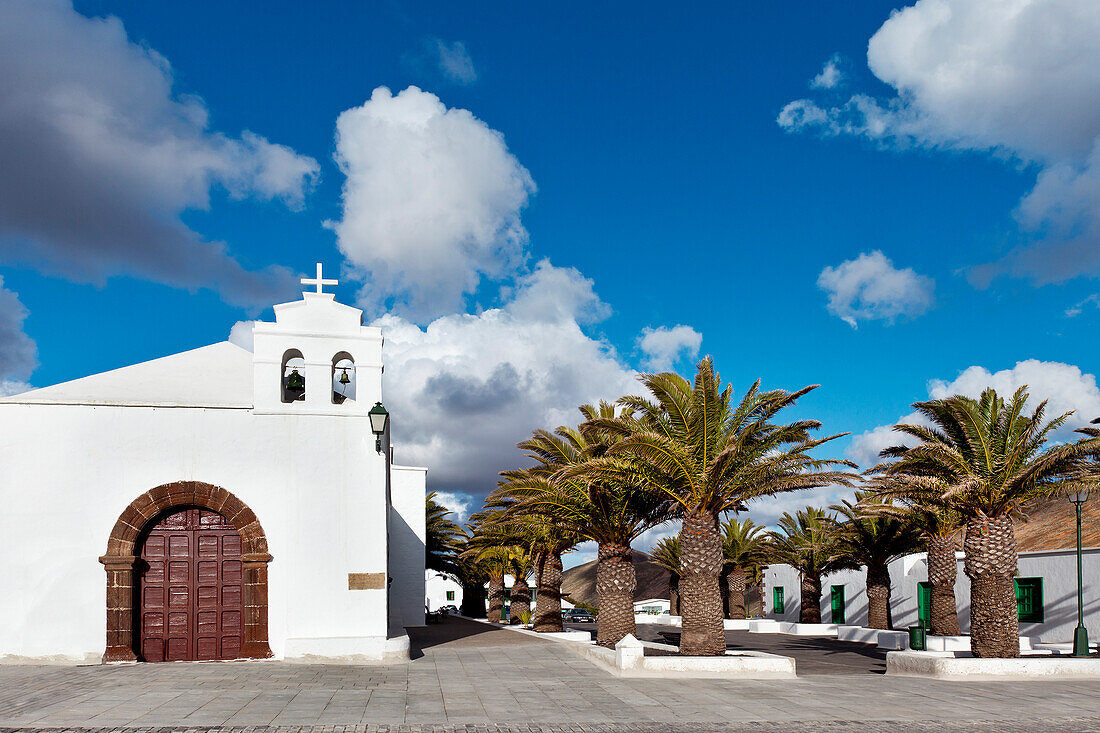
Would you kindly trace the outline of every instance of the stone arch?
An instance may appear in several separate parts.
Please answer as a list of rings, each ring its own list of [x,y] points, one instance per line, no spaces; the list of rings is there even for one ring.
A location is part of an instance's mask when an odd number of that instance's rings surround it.
[[[268,563],[272,560],[266,537],[258,519],[248,506],[226,489],[198,481],[181,481],[158,486],[139,496],[123,511],[111,532],[106,554],[98,559],[105,567],[107,579],[107,626],[104,662],[137,661],[135,647],[135,545],[143,529],[167,511],[175,508],[198,507],[218,512],[236,528],[242,539],[242,556],[244,575],[244,643],[240,654],[246,658],[268,658],[272,656],[268,640]]]

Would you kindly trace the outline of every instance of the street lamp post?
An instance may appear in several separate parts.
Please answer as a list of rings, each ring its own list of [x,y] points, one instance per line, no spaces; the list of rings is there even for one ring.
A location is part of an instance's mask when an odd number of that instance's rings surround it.
[[[1075,505],[1077,533],[1076,538],[1077,562],[1078,624],[1074,632],[1073,657],[1086,657],[1090,656],[1089,644],[1087,630],[1084,625],[1083,600],[1082,545],[1082,505],[1089,499],[1089,487],[1084,487],[1070,494],[1069,499]]]

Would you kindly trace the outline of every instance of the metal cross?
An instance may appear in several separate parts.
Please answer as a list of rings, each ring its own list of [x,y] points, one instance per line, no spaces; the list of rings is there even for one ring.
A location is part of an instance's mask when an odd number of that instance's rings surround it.
[[[316,279],[311,279],[305,278],[301,279],[301,284],[306,285],[316,285],[316,293],[320,294],[323,292],[322,287],[325,285],[337,286],[338,281],[334,279],[324,279],[322,273],[322,265],[319,261],[316,265]]]

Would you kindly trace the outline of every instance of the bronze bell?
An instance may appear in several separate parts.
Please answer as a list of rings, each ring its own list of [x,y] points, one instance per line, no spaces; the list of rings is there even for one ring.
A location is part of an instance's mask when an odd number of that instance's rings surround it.
[[[347,372],[347,368],[343,368],[342,373],[338,380],[340,384],[345,385],[350,384],[350,379]]]
[[[293,369],[291,374],[287,378],[286,386],[287,390],[296,391],[304,390],[305,386],[304,377],[298,373],[297,369]]]

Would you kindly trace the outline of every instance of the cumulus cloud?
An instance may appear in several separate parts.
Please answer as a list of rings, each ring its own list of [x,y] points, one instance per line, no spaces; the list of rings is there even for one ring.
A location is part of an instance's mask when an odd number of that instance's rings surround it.
[[[539,427],[551,428],[580,421],[577,405],[639,392],[634,371],[623,363],[610,345],[585,333],[580,322],[605,309],[591,285],[577,270],[541,263],[528,275],[519,278],[511,297],[503,306],[476,314],[452,314],[439,317],[422,327],[399,315],[387,314],[374,321],[384,332],[384,389],[387,407],[391,410],[395,446],[401,462],[432,466],[428,477],[433,488],[481,497],[496,485],[498,471],[521,465],[521,454],[514,445]],[[534,308],[564,281],[570,294],[554,308]]]
[[[681,324],[673,327],[644,328],[636,341],[638,347],[645,356],[644,366],[651,371],[664,371],[671,370],[676,362],[682,359],[693,359],[698,355],[703,335],[689,326]]]
[[[246,271],[219,242],[206,241],[179,220],[185,210],[207,208],[212,188],[219,186],[235,198],[276,199],[298,209],[319,170],[317,162],[246,130],[237,138],[209,130],[207,109],[198,97],[176,93],[169,61],[151,49],[131,42],[117,17],[89,18],[76,13],[68,0],[13,0],[0,4],[0,99],[4,99],[0,125],[0,255],[77,281],[100,282],[114,274],[129,274],[183,287],[210,287],[237,304],[267,303],[272,297],[293,292],[293,278],[288,271],[274,268],[258,272]]]
[[[807,99],[796,100],[783,107],[777,122],[790,131],[814,130],[827,135],[856,135],[890,145],[993,152],[1035,166],[1039,171],[1036,186],[1018,205],[1015,216],[1031,240],[997,261],[972,269],[967,275],[980,288],[999,275],[1029,277],[1040,283],[1058,281],[1083,273],[1100,275],[1100,107],[1090,102],[1100,96],[1100,4],[1070,0],[923,0],[892,14],[868,42],[869,70],[898,93],[887,100],[857,93],[838,106]]]
[[[35,343],[24,331],[24,323],[28,312],[16,293],[3,287],[3,278],[0,276],[0,397],[24,391],[31,388],[26,382],[37,365],[37,348]]]
[[[926,312],[933,304],[934,280],[914,272],[911,268],[899,269],[880,251],[862,253],[855,259],[845,261],[835,267],[824,267],[816,283],[828,296],[827,310],[857,329],[859,320],[882,320],[892,324],[899,317],[914,318]]]
[[[470,84],[476,81],[478,77],[471,58],[464,43],[460,41],[449,43],[440,39],[436,39],[435,44],[438,68],[449,80],[459,84]]]
[[[253,351],[254,347],[254,341],[253,328],[257,321],[251,320],[237,321],[231,328],[228,340],[232,343],[249,351]]]
[[[1047,400],[1046,419],[1075,411],[1052,439],[1066,441],[1075,439],[1074,430],[1089,424],[1092,419],[1100,416],[1100,393],[1095,376],[1071,364],[1031,359],[1019,362],[1011,368],[993,372],[981,366],[969,366],[953,380],[933,379],[928,382],[928,399],[940,399],[954,395],[979,396],[984,389],[991,387],[1007,398],[1022,386],[1027,385],[1029,394],[1028,408],[1033,409],[1040,401]],[[882,425],[856,436],[848,448],[847,456],[865,469],[879,461],[878,452],[887,447],[905,443],[902,436],[894,431],[890,425]],[[896,423],[924,424],[919,413],[912,412],[899,418]]]
[[[502,135],[464,109],[448,108],[434,95],[411,86],[395,96],[381,86],[364,105],[343,112],[337,120],[336,159],[347,178],[343,190],[343,218],[329,224],[336,232],[338,246],[347,259],[350,276],[364,282],[359,301],[375,315],[386,308],[421,323],[445,313],[464,310],[466,296],[475,290],[483,277],[502,279],[519,271],[524,263],[528,236],[519,216],[536,187],[529,173],[509,151]]]
[[[461,524],[467,521],[471,513],[480,509],[480,505],[477,504],[473,498],[467,495],[437,490],[436,492],[435,501],[449,510],[452,514],[451,520]]]
[[[843,80],[843,72],[840,67],[841,62],[839,54],[834,54],[824,65],[821,71],[810,81],[810,87],[816,89],[833,89],[839,86]]]

